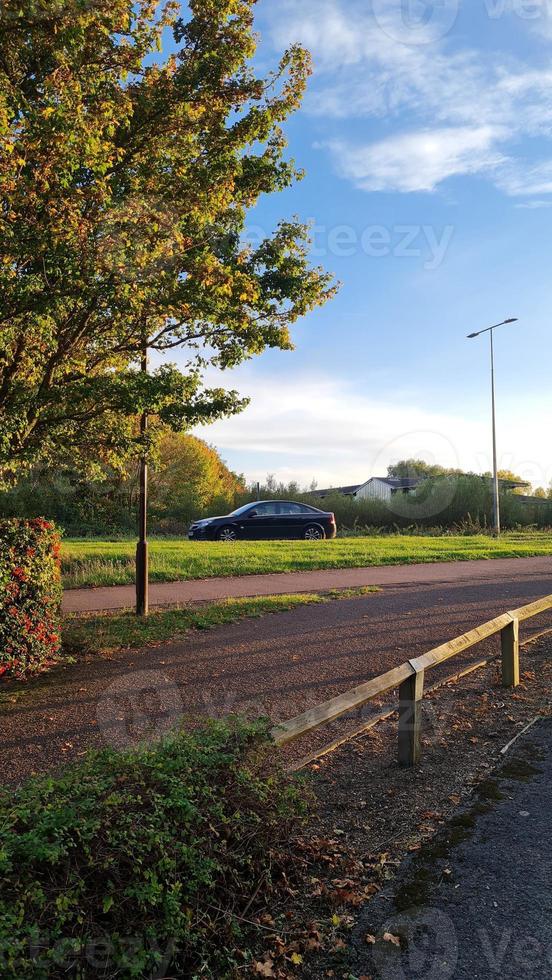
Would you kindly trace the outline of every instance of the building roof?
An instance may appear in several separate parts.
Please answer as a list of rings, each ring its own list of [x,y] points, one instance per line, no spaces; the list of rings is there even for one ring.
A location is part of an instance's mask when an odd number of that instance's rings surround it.
[[[396,478],[383,476],[381,477],[372,477],[364,483],[360,485],[357,489],[358,490],[368,485],[375,480],[385,484],[393,490],[404,489],[414,489],[425,479],[421,477],[409,478]]]
[[[509,489],[526,488],[530,486],[530,483],[525,481],[519,481],[499,478],[498,481],[500,486],[504,489]]]
[[[548,505],[552,503],[551,499],[546,497],[538,497],[533,495],[515,494],[515,499],[525,504]]]
[[[416,487],[425,479],[421,477],[407,478],[375,477],[378,481],[385,483],[393,489],[407,489]]]
[[[321,489],[317,489],[313,491],[309,491],[309,495],[316,497],[328,496],[334,494],[353,495],[360,488],[360,484],[355,485]]]

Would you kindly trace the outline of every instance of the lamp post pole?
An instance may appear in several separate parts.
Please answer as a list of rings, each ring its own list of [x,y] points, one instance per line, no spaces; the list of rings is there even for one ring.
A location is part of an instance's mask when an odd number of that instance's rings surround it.
[[[495,380],[494,361],[494,329],[489,330],[490,342],[491,372],[492,406],[492,428],[493,450],[493,518],[494,532],[497,538],[500,536],[501,529],[500,520],[500,504],[497,459],[496,418]]]
[[[517,318],[508,318],[501,322],[483,330],[469,334],[468,339],[476,338],[484,333],[489,333],[490,341],[491,379],[492,411],[492,431],[493,453],[493,531],[496,537],[500,536],[501,529],[500,522],[500,505],[497,454],[496,421],[495,374],[494,359],[494,330],[501,325],[517,322]]]
[[[147,510],[148,470],[146,450],[144,445],[140,461],[139,492],[139,537],[136,552],[136,614],[140,616],[147,616],[149,611],[149,579],[147,529]],[[144,334],[141,356],[141,371],[147,374],[148,364],[148,353],[147,340]],[[140,435],[144,441],[148,430],[148,412],[143,411],[140,420]]]

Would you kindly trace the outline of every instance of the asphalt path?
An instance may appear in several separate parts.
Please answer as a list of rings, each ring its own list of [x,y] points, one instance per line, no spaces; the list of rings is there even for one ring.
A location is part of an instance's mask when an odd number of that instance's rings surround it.
[[[213,601],[231,597],[245,597],[294,593],[376,585],[410,585],[510,581],[515,577],[522,579],[535,576],[552,575],[552,556],[536,557],[376,566],[228,577],[150,584],[150,606],[157,606],[202,601]],[[65,612],[90,612],[132,607],[135,602],[135,589],[133,585],[67,590],[64,595],[63,608]]]
[[[399,913],[394,908],[391,894],[367,906],[356,929],[358,958],[354,965],[354,975],[370,975],[376,980],[430,980],[487,980],[498,977],[510,980],[551,977],[552,973],[552,723],[550,719],[533,728],[506,760],[506,768],[498,783],[502,799],[488,811],[478,816],[468,839],[454,847],[449,857],[428,867],[432,884],[427,902]],[[372,934],[379,905],[381,918],[376,931],[376,943],[366,944],[367,930]],[[406,862],[403,874],[416,876],[415,861]],[[402,948],[383,938],[384,934],[403,937]]]
[[[66,666],[5,695],[0,703],[0,736],[3,752],[2,780],[15,785],[32,772],[54,770],[83,754],[90,746],[128,746],[138,739],[165,732],[183,716],[192,724],[197,717],[219,716],[233,712],[270,716],[277,723],[344,691],[507,610],[552,593],[551,562],[538,573],[534,560],[513,560],[508,577],[498,561],[486,562],[487,578],[448,582],[444,566],[431,566],[445,575],[442,581],[413,585],[389,585],[380,592],[239,622],[204,633],[190,631],[173,643]],[[298,742],[295,751],[302,754],[341,731],[339,721]],[[552,614],[545,614],[522,628],[523,636],[552,625]],[[478,660],[484,652],[497,648],[496,637],[465,655]]]

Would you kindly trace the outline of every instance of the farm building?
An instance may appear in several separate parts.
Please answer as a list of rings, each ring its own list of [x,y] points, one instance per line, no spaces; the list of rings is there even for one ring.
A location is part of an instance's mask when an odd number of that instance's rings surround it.
[[[377,499],[385,502],[390,500],[395,494],[410,494],[423,482],[423,478],[418,477],[410,478],[376,477],[372,477],[366,482],[358,487],[354,495],[356,499]]]
[[[427,477],[422,476],[418,477],[400,478],[384,476],[385,477],[373,477],[361,484],[329,488],[311,491],[309,495],[321,499],[335,495],[347,496],[358,500],[373,499],[388,502],[397,494],[410,495],[422,484],[426,481]],[[509,491],[527,488],[527,483],[504,479],[499,479],[501,491]],[[535,498],[520,496],[524,503],[532,502]],[[481,479],[490,481],[489,477],[483,476]]]
[[[396,493],[410,493],[422,482],[423,478],[405,478],[371,477],[366,483],[339,487],[327,488],[319,490],[311,491],[311,495],[321,499],[329,496],[338,495],[348,496],[357,499],[364,499],[369,498],[387,501]]]

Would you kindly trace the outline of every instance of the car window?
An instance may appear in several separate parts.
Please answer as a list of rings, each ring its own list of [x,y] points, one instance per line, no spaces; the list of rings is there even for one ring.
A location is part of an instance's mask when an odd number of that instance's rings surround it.
[[[279,505],[275,502],[268,502],[266,503],[258,504],[254,509],[258,516],[266,516],[275,515],[279,513]]]
[[[253,505],[250,502],[232,511],[228,516],[233,517],[243,515],[252,508]]]
[[[281,506],[281,513],[287,515],[298,515],[304,512],[300,504],[283,502],[280,506]]]

